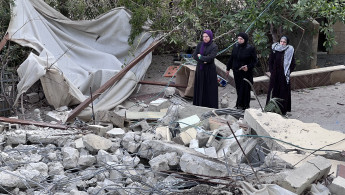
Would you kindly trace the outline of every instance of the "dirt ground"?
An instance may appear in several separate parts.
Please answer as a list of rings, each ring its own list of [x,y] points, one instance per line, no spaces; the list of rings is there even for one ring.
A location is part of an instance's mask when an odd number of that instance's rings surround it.
[[[325,129],[339,131],[345,133],[345,83],[339,83],[329,86],[322,86],[315,88],[303,89],[292,91],[292,111],[287,118],[297,119],[306,123],[316,123]],[[145,81],[168,82],[171,78],[163,76],[167,68],[170,66],[179,64],[174,63],[174,57],[171,55],[154,55],[152,62],[144,78]],[[133,101],[137,101],[139,100],[148,103],[154,99],[164,96],[163,95],[164,86],[142,85],[130,96],[129,100]],[[229,107],[235,107],[236,93],[235,88],[227,84],[226,87],[219,87],[219,98],[226,94],[229,96]],[[265,106],[266,96],[265,94],[257,96],[262,106]],[[255,99],[251,99],[251,108],[260,108],[259,102]],[[190,99],[186,100],[191,103]]]

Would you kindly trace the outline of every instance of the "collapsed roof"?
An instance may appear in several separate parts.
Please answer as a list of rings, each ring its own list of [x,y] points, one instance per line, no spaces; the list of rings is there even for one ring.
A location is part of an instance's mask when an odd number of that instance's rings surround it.
[[[23,46],[32,48],[39,54],[31,53],[18,69],[19,78],[17,102],[21,94],[25,93],[36,81],[40,80],[47,100],[54,107],[77,105],[85,100],[92,93],[120,71],[127,64],[147,48],[153,41],[150,33],[145,32],[136,38],[132,47],[127,41],[131,31],[130,21],[131,13],[124,8],[116,8],[100,16],[93,20],[73,21],[63,15],[47,5],[43,0],[16,0],[12,10],[12,17],[7,31],[10,40]],[[134,90],[139,80],[142,79],[151,62],[153,54],[149,53],[121,79],[94,101],[93,106],[95,112],[112,109],[126,99]],[[90,106],[78,115],[82,118],[87,119],[91,117],[91,111]]]

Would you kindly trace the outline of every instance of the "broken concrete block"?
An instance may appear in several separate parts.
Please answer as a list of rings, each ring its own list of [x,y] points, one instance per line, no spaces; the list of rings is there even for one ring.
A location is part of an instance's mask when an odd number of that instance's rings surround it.
[[[306,163],[301,166],[290,172],[281,184],[282,187],[295,193],[300,194],[306,189],[316,180],[318,180],[328,175],[331,165],[330,161],[325,158],[321,156],[317,156],[316,158],[310,160]]]
[[[87,151],[82,149],[80,153],[80,155],[78,161],[78,165],[84,167],[89,167],[96,163],[96,157],[92,155],[90,155]]]
[[[113,155],[103,150],[99,150],[97,156],[97,163],[100,165],[104,165],[109,163],[110,162],[118,162],[118,159],[116,155]]]
[[[135,132],[130,132],[126,133],[122,140],[121,144],[128,152],[133,153],[137,152],[140,146],[140,141],[141,139],[139,135]],[[135,137],[139,136],[139,138],[137,138]]]
[[[242,151],[239,147],[237,142],[235,143],[234,143],[230,146],[230,150],[226,155],[230,161],[230,162],[238,164],[241,163],[247,163],[247,160],[244,155]],[[261,159],[253,159],[250,154],[252,153],[255,148],[257,144],[257,139],[247,138],[246,139],[242,139],[239,141],[241,145],[243,150],[244,150],[245,154],[250,162],[256,161]],[[262,163],[264,160],[264,156],[262,156]],[[258,154],[254,156],[256,157],[260,156]],[[257,163],[259,162],[254,162]]]
[[[83,136],[83,139],[84,145],[88,151],[89,150],[92,153],[94,153],[98,151],[99,150],[108,150],[112,145],[112,144],[111,140],[98,136],[94,134],[90,134]]]
[[[106,132],[105,137],[108,138],[123,138],[123,137],[125,134],[126,133],[123,129],[119,128],[114,128]]]
[[[152,169],[156,171],[167,171],[169,170],[171,166],[177,166],[179,163],[179,158],[176,152],[170,152],[172,153],[168,153],[161,155],[160,155],[150,160],[149,163]]]
[[[164,96],[168,98],[172,97],[175,93],[176,92],[176,88],[174,87],[167,87],[164,91]]]
[[[125,118],[129,120],[140,120],[147,119],[156,120],[161,118],[165,116],[166,113],[164,112],[140,112],[126,111]]]
[[[128,155],[126,157],[125,155],[122,159],[122,163],[126,166],[132,167],[133,168],[137,166],[139,164],[140,160],[137,156],[133,157],[132,157]]]
[[[39,94],[34,92],[32,93],[30,93],[26,95],[28,98],[28,102],[31,103],[36,103],[40,101],[39,96]]]
[[[123,116],[122,114],[117,112],[112,111],[108,113],[108,117],[110,121],[113,125],[117,127],[122,128],[125,126],[125,111],[123,111]]]
[[[159,98],[155,100],[150,102],[148,108],[149,111],[154,111],[159,112],[161,109],[168,108],[170,105],[171,104],[169,100],[167,99],[161,98]]]
[[[316,149],[321,148],[328,144],[327,150],[333,150],[342,151],[345,147],[345,142],[341,142],[337,144],[331,145],[335,140],[339,141],[340,140],[345,139],[345,134],[340,132],[327,130],[322,128],[318,124],[314,123],[304,123],[298,120],[294,119],[284,119],[281,115],[274,113],[269,112],[263,113],[259,110],[255,109],[246,109],[245,112],[244,119],[251,128],[255,130],[258,135],[263,136],[269,136],[289,143],[293,143],[303,148]],[[267,145],[271,150],[278,150],[283,151],[286,149],[295,149],[295,147],[281,142],[278,142],[272,139],[267,139],[263,138]],[[318,151],[314,154],[325,154],[325,151]]]
[[[13,131],[11,131],[7,133],[6,134],[6,142],[8,145],[12,145],[25,144],[27,139],[27,136],[25,131],[17,130]]]
[[[194,149],[199,148],[199,141],[197,139],[193,139],[190,141],[189,148],[190,148]]]
[[[137,131],[139,131],[140,132],[149,130],[151,128],[149,124],[148,124],[146,120],[143,120],[139,122],[134,124],[129,127],[130,129],[136,132]]]
[[[48,174],[51,176],[58,175],[62,175],[66,174],[64,172],[64,166],[60,163],[62,162],[51,162],[49,163],[48,164]]]
[[[95,114],[95,121],[98,122],[110,122],[108,114],[109,114],[109,111],[105,110],[99,110],[101,111],[97,111]]]
[[[339,177],[340,176],[336,177],[333,181],[328,187],[330,191],[332,194],[333,195],[340,195],[344,194],[345,190],[345,178]]]
[[[163,141],[164,140],[171,141],[171,133],[168,126],[160,126],[162,127],[157,127],[156,130],[156,135],[158,135],[162,136]]]
[[[225,156],[223,155],[227,155],[237,150],[238,146],[235,139],[234,139],[233,135],[228,136],[229,139],[224,139],[222,140],[222,144],[220,148],[218,150],[217,154],[218,158],[221,158]],[[235,132],[235,134],[236,136],[243,135],[243,131],[244,130],[240,129]],[[238,137],[236,138],[240,141],[238,142],[243,142],[244,137]],[[233,147],[233,146],[237,146],[235,150]],[[233,139],[230,139],[231,138]]]
[[[63,157],[63,165],[65,169],[68,169],[77,167],[78,164],[79,154],[78,150],[74,148],[69,147],[65,147],[61,149]]]
[[[166,115],[163,117],[159,119],[158,118],[158,122],[162,124],[162,125],[171,126],[172,124],[172,122],[174,122],[178,119],[179,113],[179,111],[181,107],[180,105],[176,105],[172,104],[172,106],[171,104],[166,112],[165,110]],[[163,111],[161,110],[161,112],[165,112]]]
[[[215,148],[216,147],[208,147],[210,148],[205,148],[205,155],[206,155],[212,158],[217,158],[217,152]]]
[[[205,155],[206,155],[205,148],[194,148],[194,150]]]
[[[177,156],[181,156],[185,153],[189,153],[194,154],[195,152],[195,150],[188,148],[182,145],[176,144],[172,142],[166,142],[159,140],[150,140],[142,142],[140,148],[138,152],[139,156],[143,158],[150,159],[159,155],[168,153],[173,152],[175,152],[179,155]]]
[[[187,131],[181,132],[178,136],[178,137],[173,138],[173,141],[179,144],[186,145],[188,145],[192,139],[196,139],[197,132],[195,128],[190,128],[186,130]]]
[[[207,141],[206,147],[213,147],[217,150],[219,149],[222,144],[222,138],[221,140],[222,135],[218,133],[219,131],[219,129],[215,129],[217,130],[214,130],[212,134],[209,138],[208,143]]]
[[[65,123],[68,117],[68,113],[63,112],[51,111],[50,111],[45,114],[45,121],[54,121],[58,122]]]
[[[106,132],[112,129],[113,127],[114,126],[110,123],[100,123],[97,125],[88,125],[88,129],[93,131],[94,134],[104,137],[102,136],[105,136]]]
[[[75,147],[78,149],[85,148],[83,141],[83,140],[84,139],[80,138],[76,140],[75,141]]]
[[[189,173],[205,175],[210,176],[218,176],[220,177],[228,175],[227,169],[224,163],[215,159],[209,159],[203,158],[199,156],[194,155],[185,153],[186,154],[183,154],[180,160],[180,166],[182,171],[185,172]]]
[[[192,116],[176,121],[180,124],[181,129],[188,128],[192,125],[194,125],[200,122],[200,118],[196,115],[192,115]]]

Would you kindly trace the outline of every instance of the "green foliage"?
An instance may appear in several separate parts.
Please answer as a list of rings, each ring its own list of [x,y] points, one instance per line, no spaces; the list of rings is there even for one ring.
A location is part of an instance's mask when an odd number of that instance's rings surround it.
[[[271,0],[264,1],[250,0],[152,0],[115,0],[46,0],[44,1],[67,17],[76,20],[81,20],[92,19],[116,7],[125,7],[132,12],[132,18],[130,22],[132,26],[130,38],[128,39],[129,43],[133,43],[134,39],[143,31],[143,27],[147,21],[150,21],[151,32],[155,35],[168,32],[175,30],[167,39],[161,47],[162,52],[172,51],[177,52],[188,49],[201,40],[201,34],[203,30],[210,29],[214,32],[217,43],[220,49],[226,48],[234,42],[236,33],[247,30],[250,35],[250,41],[257,49],[258,53],[262,59],[261,61],[266,69],[265,62],[270,52],[270,46],[279,36],[288,32],[299,30],[307,27],[307,22],[313,19],[323,18],[325,22],[320,24],[320,31],[326,35],[326,40],[323,44],[329,51],[336,43],[332,26],[337,21],[345,22],[345,7],[340,0],[327,1],[321,0],[296,0],[292,1],[288,0],[274,0],[273,4],[269,4]],[[7,1],[3,0],[0,3],[0,11],[1,21],[0,34],[4,35],[10,19],[10,3],[12,0]],[[265,8],[270,5],[269,9]],[[227,51],[228,55],[231,50]]]

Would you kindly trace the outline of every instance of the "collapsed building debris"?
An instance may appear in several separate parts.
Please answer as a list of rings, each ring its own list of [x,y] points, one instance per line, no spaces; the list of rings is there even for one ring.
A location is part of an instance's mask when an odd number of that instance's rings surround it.
[[[287,123],[281,116],[271,113],[263,113],[259,110],[247,109],[245,113],[241,110],[227,108],[228,104],[225,96],[221,103],[223,109],[215,109],[192,106],[175,94],[174,88],[167,89],[164,94],[168,99],[155,99],[149,103],[136,102],[127,107],[126,102],[121,105],[110,104],[115,108],[108,111],[96,110],[93,120],[86,124],[75,117],[94,100],[102,95],[115,82],[120,82],[120,78],[156,46],[160,41],[155,41],[136,57],[130,63],[107,82],[99,82],[100,87],[92,93],[90,88],[90,97],[77,97],[79,105],[71,112],[67,110],[60,110],[63,114],[53,111],[45,113],[35,110],[35,122],[23,120],[5,118],[6,123],[0,136],[1,147],[0,160],[0,193],[15,194],[178,194],[182,193],[241,194],[258,194],[263,193],[286,194],[300,194],[310,191],[325,191],[328,187],[332,193],[340,194],[344,187],[343,177],[337,176],[335,180],[331,172],[333,161],[317,155],[330,156],[334,158],[342,152],[344,135],[340,133],[327,138],[338,141],[329,143],[324,136],[317,140],[315,135],[324,132],[314,125],[302,124],[296,121]],[[280,157],[280,151],[305,153],[302,158],[312,157],[310,159],[293,163]],[[190,87],[176,83],[175,87],[187,89],[178,92],[184,96],[192,91]],[[46,80],[60,74],[60,71],[48,69]],[[38,101],[38,93],[28,94],[30,104]],[[32,0],[26,2],[17,0],[23,4],[30,2],[38,9],[40,4]],[[55,123],[69,121],[75,119],[73,124],[60,125]],[[131,78],[135,86],[140,77],[139,72],[137,77]],[[11,39],[18,41],[20,37],[16,37],[12,31]],[[59,76],[56,80],[69,83]],[[128,93],[133,91],[135,87],[128,87]],[[49,98],[57,98],[47,91]],[[185,70],[189,73],[193,71],[193,67]],[[306,138],[313,138],[313,142],[309,142]],[[48,120],[52,123],[39,122]]]
[[[263,117],[274,118],[281,125],[285,119],[270,115],[274,113],[263,113],[258,110],[246,110],[245,114],[233,109],[221,109],[210,112],[192,105],[175,105],[167,99],[170,104],[162,107],[176,108],[168,110],[164,115],[170,115],[170,111],[175,113],[172,123],[177,125],[168,126],[151,117],[148,111],[150,106],[145,106],[140,113],[147,116],[150,120],[122,117],[121,128],[110,121],[109,114],[117,112],[113,111],[99,113],[97,120],[97,125],[87,124],[82,131],[68,126],[68,130],[59,131],[46,127],[36,127],[32,125],[22,126],[17,130],[5,129],[1,136],[3,147],[1,154],[2,169],[0,180],[1,192],[22,194],[40,192],[59,194],[70,193],[104,193],[127,194],[131,193],[142,194],[176,194],[184,192],[196,193],[202,185],[208,190],[219,193],[258,194],[268,190],[274,194],[301,194],[307,191],[329,190],[337,194],[344,186],[341,179],[334,177],[330,171],[333,165],[332,161],[320,156],[316,152],[298,166],[284,157],[279,158],[280,154],[286,154],[279,151],[280,147],[272,147],[272,143],[267,140],[272,138],[262,133],[270,130],[262,127],[258,132],[253,124],[252,115],[259,117],[256,122],[265,124]],[[194,110],[190,117],[185,117],[186,113],[178,114],[186,108]],[[128,109],[124,106],[120,106],[122,111]],[[137,110],[131,103],[131,110]],[[238,142],[234,139],[233,133],[237,136]]]

